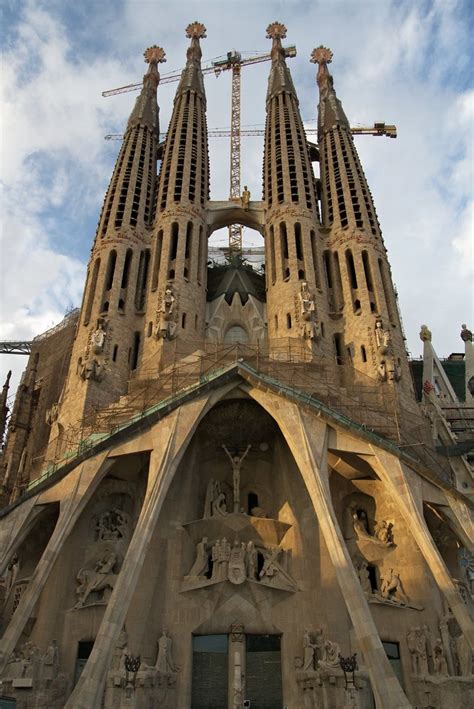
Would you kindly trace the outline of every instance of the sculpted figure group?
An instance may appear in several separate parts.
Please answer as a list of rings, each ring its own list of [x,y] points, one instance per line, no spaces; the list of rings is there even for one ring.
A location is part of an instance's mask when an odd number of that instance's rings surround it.
[[[376,349],[377,371],[380,381],[398,381],[401,376],[401,371],[394,357],[391,334],[389,330],[384,328],[383,320],[378,316],[375,322],[375,337]]]
[[[208,537],[203,537],[196,547],[196,557],[190,571],[184,578],[185,582],[208,584],[228,580],[237,585],[247,580],[257,581],[265,585],[285,590],[296,590],[296,584],[284,567],[286,563],[286,550],[276,547],[268,548],[261,546],[257,547],[253,541],[244,542],[234,538],[233,544],[225,537],[209,543]]]
[[[43,679],[48,680],[53,680],[57,677],[59,669],[59,648],[56,640],[52,639],[44,652],[32,641],[25,642],[22,647],[12,653],[8,661],[6,669],[3,677],[5,681],[28,678],[34,681]]]
[[[310,340],[319,338],[321,335],[321,326],[317,319],[317,314],[315,300],[309,289],[309,286],[307,282],[302,282],[299,297],[299,307],[301,319],[301,328],[303,337]]]
[[[322,629],[318,628],[314,633],[314,638],[308,629],[304,630],[303,645],[304,653],[301,666],[302,671],[315,671],[319,669],[330,671],[339,668],[339,663],[340,647],[338,643],[325,638]]]
[[[104,593],[108,589],[113,590],[117,576],[114,570],[118,561],[116,554],[113,551],[108,553],[101,559],[97,561],[93,567],[86,566],[79,571],[77,577],[78,586],[76,590],[77,601],[75,607],[77,609],[83,607],[88,599],[91,593],[96,592],[99,596],[98,603],[103,602]]]

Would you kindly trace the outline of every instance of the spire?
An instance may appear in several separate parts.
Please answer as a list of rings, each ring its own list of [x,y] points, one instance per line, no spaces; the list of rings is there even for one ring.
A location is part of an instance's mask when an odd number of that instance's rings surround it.
[[[205,100],[205,93],[201,65],[202,53],[199,40],[206,37],[206,27],[201,23],[195,21],[187,26],[186,31],[186,36],[192,40],[187,50],[187,59],[186,66],[182,73],[179,85],[176,93],[175,100],[187,90],[191,90],[195,92]]]
[[[333,78],[328,69],[328,65],[332,60],[333,54],[331,50],[320,45],[318,48],[314,49],[311,55],[311,62],[319,64],[317,79],[320,95],[318,129],[320,133],[328,130],[336,125],[340,125],[349,130],[350,126],[339,99],[337,98],[333,83]]]
[[[278,22],[273,22],[267,28],[267,32],[266,37],[272,40],[271,58],[272,62],[268,83],[267,98],[267,102],[274,96],[283,92],[290,93],[297,99],[296,93],[289,69],[286,64],[286,52],[282,45],[281,40],[286,38],[287,29],[284,25]]]
[[[156,44],[144,51],[145,62],[149,64],[149,68],[143,79],[143,87],[130,116],[127,126],[127,131],[132,128],[138,125],[145,126],[154,132],[156,138],[159,139],[159,108],[157,103],[156,94],[157,89],[160,79],[160,75],[158,71],[158,63],[166,62],[164,50]]]

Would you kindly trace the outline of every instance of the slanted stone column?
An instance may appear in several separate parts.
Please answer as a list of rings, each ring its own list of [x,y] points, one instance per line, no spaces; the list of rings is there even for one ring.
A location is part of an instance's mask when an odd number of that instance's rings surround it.
[[[9,560],[11,556],[19,544],[19,538],[23,536],[25,528],[29,524],[34,513],[34,508],[39,496],[34,496],[21,504],[0,520],[0,575],[3,575]]]
[[[470,647],[474,652],[474,627],[465,604],[461,598],[437,547],[432,538],[424,519],[422,510],[417,504],[407,478],[410,474],[409,468],[396,457],[372,446],[376,461],[371,461],[372,465],[398,505],[401,512],[432,573],[439,588],[445,597]]]
[[[348,552],[332,503],[329,486],[327,463],[327,442],[328,432],[326,423],[301,411],[297,406],[271,394],[252,389],[249,394],[263,406],[278,423],[299,468],[307,488],[331,559],[333,563],[338,582],[354,627],[355,634],[365,662],[369,669],[369,675],[377,706],[386,709],[410,709],[411,705],[392,669],[384,649],[366,599]]]
[[[465,502],[464,502],[447,491],[445,491],[446,498],[457,524],[461,529],[463,533],[463,540],[466,539],[466,545],[470,550],[474,552],[474,525],[471,512]]]
[[[103,452],[89,459],[70,473],[63,483],[68,485],[69,492],[65,493],[61,500],[59,518],[49,541],[14,614],[5,632],[0,645],[0,675],[4,670],[8,659],[15,648],[45,585],[64,544],[93,493],[113,462],[106,460],[107,452]]]
[[[89,709],[100,706],[106,675],[114,649],[118,641],[132,597],[134,593],[159,516],[163,503],[171,482],[200,418],[211,398],[205,397],[181,407],[157,423],[151,432],[153,445],[150,460],[148,484],[143,506],[116,583],[108,604],[90,657],[78,682],[65,707],[69,709]]]

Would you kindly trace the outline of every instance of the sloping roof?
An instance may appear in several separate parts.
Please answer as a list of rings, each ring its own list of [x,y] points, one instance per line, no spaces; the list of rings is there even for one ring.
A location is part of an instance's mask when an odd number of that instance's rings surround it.
[[[275,394],[282,396],[305,408],[313,411],[325,419],[334,426],[339,426],[368,442],[388,451],[404,461],[423,476],[441,487],[448,488],[456,495],[460,494],[447,480],[442,478],[423,462],[415,458],[408,448],[399,448],[395,443],[372,431],[362,424],[358,423],[308,394],[282,383],[270,376],[256,370],[245,362],[239,361],[205,376],[196,384],[183,389],[134,416],[127,422],[108,433],[94,436],[94,440],[85,441],[78,447],[78,451],[56,468],[47,473],[30,485],[26,493],[12,504],[0,511],[0,518],[29,497],[37,494],[63,478],[81,462],[94,455],[134,436],[166,416],[172,411],[203,393],[217,388],[239,378],[256,386],[267,388]]]
[[[244,265],[240,266],[227,265],[217,266],[208,269],[208,281],[207,286],[208,290],[207,299],[211,301],[224,294],[225,298],[230,306],[234,293],[238,292],[240,296],[242,304],[246,303],[249,295],[253,295],[258,301],[265,302],[265,279],[252,268]]]

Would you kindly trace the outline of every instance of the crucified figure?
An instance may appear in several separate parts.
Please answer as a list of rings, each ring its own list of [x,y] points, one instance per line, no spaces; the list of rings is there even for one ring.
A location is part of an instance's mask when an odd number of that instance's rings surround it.
[[[251,444],[248,445],[244,453],[240,456],[237,453],[231,454],[224,444],[222,446],[229,458],[231,462],[233,470],[233,512],[235,513],[240,511],[240,471],[243,461],[247,455],[251,447]]]

